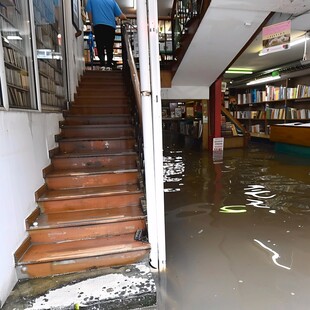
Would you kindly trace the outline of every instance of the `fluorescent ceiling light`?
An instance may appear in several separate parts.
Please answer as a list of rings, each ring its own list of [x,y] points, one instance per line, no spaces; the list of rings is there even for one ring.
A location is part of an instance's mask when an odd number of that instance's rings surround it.
[[[227,69],[229,70],[225,71],[225,73],[230,74],[253,74],[253,71],[236,70]]]
[[[9,40],[13,40],[11,41],[16,40],[22,40],[22,37],[21,37],[17,35],[11,35],[7,36],[8,41]]]
[[[254,80],[251,81],[246,84],[247,85],[253,85],[257,84],[264,83],[271,81],[277,80],[281,78],[281,76],[279,75],[277,76],[269,76],[267,77]]]

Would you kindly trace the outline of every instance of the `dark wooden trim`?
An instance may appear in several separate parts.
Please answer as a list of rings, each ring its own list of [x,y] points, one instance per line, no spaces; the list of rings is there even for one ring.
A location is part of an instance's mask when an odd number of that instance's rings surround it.
[[[40,214],[40,208],[37,207],[26,219],[26,228],[28,231],[30,227],[36,219],[37,219]]]
[[[44,184],[35,192],[35,196],[36,202],[43,194],[44,193],[48,190],[46,189],[48,189],[46,184]]]
[[[59,142],[62,138],[62,134],[60,133],[58,134],[57,134],[54,136],[55,142]]]
[[[53,166],[52,165],[48,165],[48,166],[44,168],[42,172],[43,172],[43,176],[45,179],[48,173],[49,173],[53,170]]]
[[[56,155],[59,154],[59,147],[57,147],[55,148],[50,150],[49,153],[49,157],[52,158]]]
[[[203,2],[201,11],[199,15],[195,18],[193,20],[189,25],[187,34],[186,34],[182,36],[180,44],[181,46],[176,54],[177,61],[176,59],[175,63],[172,65],[171,76],[172,80],[181,62],[185,55],[187,50],[190,45],[193,38],[202,20],[210,5],[211,1],[212,0],[204,0]],[[175,7],[174,5],[173,9],[174,9],[172,12],[175,12]],[[173,16],[172,14],[172,22],[173,20],[174,14]]]
[[[31,245],[31,240],[30,236],[28,236],[19,247],[15,252],[14,254],[15,264],[19,263],[18,262],[22,257],[27,250]]]

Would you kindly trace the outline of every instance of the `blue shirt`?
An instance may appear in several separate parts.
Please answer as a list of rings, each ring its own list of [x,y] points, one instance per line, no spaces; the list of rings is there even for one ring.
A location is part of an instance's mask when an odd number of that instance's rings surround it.
[[[114,28],[116,28],[116,24],[115,17],[121,16],[122,12],[115,0],[88,0],[87,3],[86,7],[86,11],[91,13],[92,15],[92,21],[94,25],[96,25],[101,24],[110,26]]]

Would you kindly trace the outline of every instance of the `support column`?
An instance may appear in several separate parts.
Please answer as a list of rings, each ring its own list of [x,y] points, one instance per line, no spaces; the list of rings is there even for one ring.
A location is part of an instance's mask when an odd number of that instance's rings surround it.
[[[222,80],[218,79],[211,85],[210,90],[210,94],[209,115],[210,126],[209,139],[209,150],[212,151],[213,139],[214,138],[222,137],[221,136],[221,113],[222,97],[221,86]]]
[[[156,202],[155,179],[154,153],[153,144],[153,130],[151,90],[150,75],[149,52],[149,43],[147,23],[147,11],[146,0],[139,0],[137,3],[137,15],[138,37],[139,50],[140,78],[141,97],[142,107],[143,142],[145,162],[144,161],[145,173],[145,181],[147,208],[147,221],[149,240],[151,245],[150,260],[151,265],[158,270],[158,243],[157,220]]]
[[[149,34],[150,54],[151,83],[152,97],[153,139],[155,174],[156,207],[157,215],[158,250],[158,267],[160,272],[165,271],[166,267],[166,252],[165,229],[164,195],[163,178],[163,150],[162,127],[161,96],[160,74],[159,53],[158,24],[158,5],[157,0],[148,0],[148,7]]]

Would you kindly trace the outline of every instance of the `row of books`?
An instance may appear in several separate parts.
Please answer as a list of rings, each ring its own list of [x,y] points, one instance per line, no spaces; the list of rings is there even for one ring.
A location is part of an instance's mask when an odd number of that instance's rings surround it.
[[[45,92],[41,92],[41,104],[44,105],[57,106],[58,100],[55,95],[56,94]]]
[[[5,62],[6,62],[18,68],[26,71],[27,69],[27,63],[26,56],[22,55],[21,53],[14,49],[9,47],[3,46],[4,58]]]
[[[260,124],[257,124],[250,126],[250,132],[253,133],[261,133],[263,130],[262,126]]]
[[[8,89],[8,95],[9,103],[10,107],[14,107],[29,108],[31,107],[30,100],[30,93],[28,92],[22,91],[20,90],[9,86]]]
[[[56,78],[55,77],[55,70],[48,62],[44,61],[38,61],[38,66],[40,74],[42,74],[52,79]]]
[[[13,85],[11,86],[16,86],[24,89],[27,90],[29,89],[29,78],[28,74],[24,71],[19,71],[12,69],[8,68],[7,67],[5,71],[6,75],[6,79],[7,83]]]
[[[310,109],[298,109],[289,107],[287,108],[282,108],[278,109],[272,108],[266,108],[266,110],[256,111],[236,111],[232,112],[232,114],[235,118],[240,119],[278,119],[282,120],[287,119],[310,119]]]
[[[287,111],[287,119],[310,119],[310,109],[304,109],[288,108]]]
[[[310,98],[310,86],[300,84],[295,87],[273,86],[266,85],[265,89],[263,90],[252,89],[246,93],[242,93],[237,95],[237,104],[247,104],[263,102],[274,101],[289,99],[306,98]]]
[[[225,122],[221,124],[221,136],[224,137],[237,136],[238,134],[236,128],[234,124],[230,122]]]
[[[310,97],[310,86],[306,85],[300,85],[300,84],[296,86],[298,87],[291,88],[287,88],[287,99],[308,98]]]
[[[266,119],[279,119],[284,120],[286,117],[286,109],[284,108],[278,109],[270,108],[266,108]]]
[[[55,93],[56,91],[56,86],[55,81],[48,78],[42,75],[40,75],[39,78],[40,82],[40,86],[41,90],[46,92]]]
[[[57,97],[63,97],[64,99],[64,87],[60,85],[56,85],[55,93]]]
[[[63,79],[63,75],[62,73],[55,70],[55,81],[56,85],[60,85],[63,86],[64,84]]]

